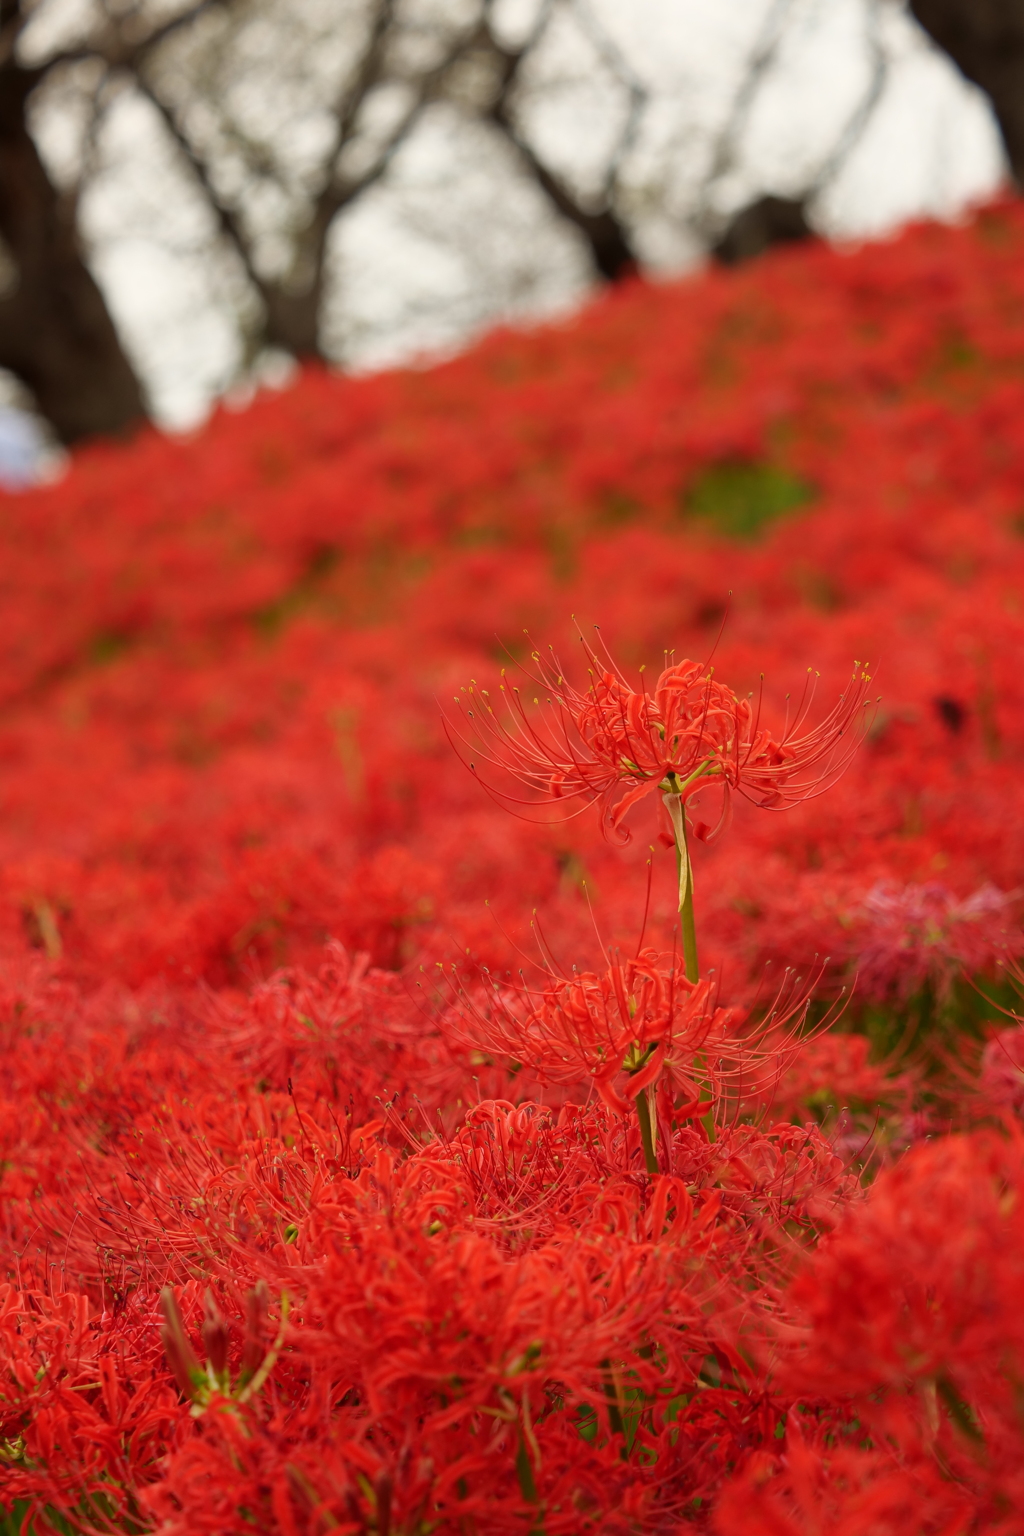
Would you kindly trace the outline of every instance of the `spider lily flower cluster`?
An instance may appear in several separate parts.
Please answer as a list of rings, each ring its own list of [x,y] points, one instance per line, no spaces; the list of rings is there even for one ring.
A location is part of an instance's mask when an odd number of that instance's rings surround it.
[[[765,808],[782,808],[825,788],[846,764],[859,739],[852,725],[862,719],[869,672],[857,669],[850,689],[818,727],[806,726],[813,689],[808,688],[792,720],[775,736],[760,724],[760,711],[715,678],[711,670],[689,660],[664,668],[652,693],[631,688],[612,662],[599,671],[597,653],[584,642],[592,682],[584,692],[569,684],[554,659],[545,665],[535,651],[536,681],[547,687],[546,709],[539,723],[524,703],[520,689],[501,681],[507,712],[497,715],[488,694],[472,685],[465,692],[467,720],[480,716],[489,748],[486,761],[554,800],[598,801],[613,829],[645,796],[660,790],[676,852],[684,973],[658,967],[652,952],[609,967],[603,976],[589,974],[554,980],[537,998],[500,990],[478,1023],[478,1042],[527,1063],[540,1079],[558,1083],[589,1080],[605,1102],[620,1110],[627,1106],[614,1081],[625,1072],[627,1099],[636,1104],[648,1172],[658,1171],[649,1086],[658,1082],[671,1114],[674,1086],[696,1105],[707,1092],[713,1105],[721,1094],[721,1066],[728,1057],[750,1070],[753,1042],[730,1035],[733,1013],[717,1005],[717,988],[699,974],[687,828],[687,803],[710,783],[721,785],[726,811],[734,789]],[[778,1039],[784,1023],[775,1010],[768,1025]],[[789,1015],[805,1013],[807,998],[790,1004]]]
[[[762,723],[760,704],[738,696],[707,665],[688,660],[666,666],[651,691],[631,686],[618,667],[583,641],[591,681],[584,690],[568,682],[557,660],[533,652],[534,671],[520,687],[503,674],[497,697],[471,683],[459,701],[477,727],[482,761],[515,777],[534,792],[530,805],[539,799],[577,803],[579,810],[597,800],[611,829],[622,832],[625,817],[640,801],[657,792],[686,804],[712,785],[723,792],[723,825],[734,791],[765,809],[784,809],[828,788],[842,772],[859,743],[870,674],[856,663],[850,686],[822,722],[808,725],[814,691],[810,679],[796,708],[775,733]],[[701,821],[693,828],[703,839],[715,833]],[[529,706],[542,698],[546,707],[539,719]]]
[[[670,1130],[674,1121],[724,1114],[726,1105],[763,1092],[777,1080],[807,1011],[811,991],[790,976],[754,1026],[747,1011],[720,1005],[714,978],[693,982],[648,949],[632,960],[617,960],[601,973],[577,972],[565,977],[554,975],[540,989],[497,984],[461,996],[445,1018],[449,1034],[514,1065],[524,1064],[538,1081],[567,1089],[589,1084],[608,1108],[618,1114],[637,1113],[647,1171],[658,1173],[658,1123]]]
[[[553,978],[538,990],[495,985],[491,993],[478,993],[459,1007],[468,1039],[488,1051],[528,1066],[542,1081],[567,1087],[590,1082],[608,1107],[623,1113],[640,1092],[661,1078],[689,1099],[699,1099],[694,1064],[701,1052],[720,1057],[739,1043],[733,1038],[734,1011],[719,1006],[712,981],[692,983],[677,971],[660,968],[655,954],[649,950],[634,960],[613,963],[602,973],[582,973]],[[628,1078],[624,1097],[617,1085],[623,1073]]]
[[[728,824],[734,792],[764,809],[783,810],[827,789],[842,773],[859,744],[867,720],[869,672],[857,662],[847,690],[819,724],[808,724],[815,689],[811,673],[796,707],[775,733],[762,723],[761,708],[720,681],[710,666],[688,660],[665,667],[651,691],[631,686],[606,651],[602,656],[581,637],[591,682],[584,690],[569,682],[556,658],[534,651],[527,695],[503,673],[496,695],[471,683],[457,700],[467,717],[462,742],[479,747],[483,763],[534,791],[527,802],[497,788],[497,796],[513,803],[568,802],[575,814],[597,801],[604,826],[626,838],[625,818],[638,803],[656,792],[661,796],[664,841],[676,849],[680,924],[686,976],[695,982],[700,974],[693,907],[693,879],[688,837],[695,798],[711,787],[721,791],[721,813],[716,826],[693,818],[692,831],[702,841],[712,841]]]

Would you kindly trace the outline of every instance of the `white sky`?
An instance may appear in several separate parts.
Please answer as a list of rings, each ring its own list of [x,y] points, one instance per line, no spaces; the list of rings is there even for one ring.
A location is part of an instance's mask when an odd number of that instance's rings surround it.
[[[364,199],[334,232],[335,282],[326,331],[349,367],[372,368],[432,350],[449,350],[497,320],[549,314],[582,301],[589,272],[570,233],[551,223],[537,190],[516,181],[507,152],[481,142],[440,109],[399,154],[389,180]],[[239,372],[238,340],[231,314],[241,291],[229,261],[212,254],[210,223],[143,103],[125,96],[111,115],[104,138],[105,171],[83,209],[97,274],[149,391],[158,418],[172,428],[195,424]],[[644,128],[628,167],[638,244],[657,271],[680,272],[698,256],[686,219],[711,146],[770,8],[765,0],[591,0],[594,15],[652,94]],[[888,70],[884,92],[863,136],[816,208],[820,224],[835,238],[858,240],[926,214],[950,219],[994,191],[1005,175],[1000,141],[987,103],[903,15],[896,0],[880,0],[881,34]],[[736,169],[721,179],[712,201],[722,209],[762,191],[798,191],[827,156],[864,93],[871,73],[865,28],[869,0],[792,0],[779,56],[758,94],[739,144]],[[559,163],[583,168],[608,139],[609,97],[585,43],[565,31],[545,56],[548,85],[529,108],[530,132]],[[67,150],[69,123],[43,123],[43,147],[54,159]]]

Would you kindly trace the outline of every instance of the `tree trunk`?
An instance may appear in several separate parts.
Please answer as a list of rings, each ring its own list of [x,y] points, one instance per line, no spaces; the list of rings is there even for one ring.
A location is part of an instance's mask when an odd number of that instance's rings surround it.
[[[1015,181],[1024,187],[1024,0],[910,0],[911,13],[939,46],[952,58],[964,75],[988,94],[996,115]]]
[[[0,235],[18,275],[14,288],[0,299],[0,365],[14,373],[32,392],[40,411],[66,445],[97,434],[122,433],[147,419],[140,383],[123,349],[101,293],[83,259],[78,242],[73,209],[50,180],[27,128],[27,101],[39,78],[36,72],[19,68],[10,60],[0,67]]]
[[[588,212],[571,196],[559,180],[549,173],[539,162],[535,162],[535,174],[538,182],[559,214],[573,224],[586,241],[595,269],[608,283],[615,283],[634,274],[638,269],[637,257],[631,246],[625,227],[609,207]]]
[[[807,221],[804,201],[767,195],[756,199],[735,213],[720,238],[712,248],[712,255],[723,265],[731,266],[752,259],[775,245],[812,239],[813,232]]]
[[[291,292],[278,285],[265,282],[259,286],[265,310],[265,320],[262,340],[264,345],[285,351],[299,361],[324,361],[324,355],[320,340],[320,313],[322,301],[322,283],[316,280],[309,291]]]

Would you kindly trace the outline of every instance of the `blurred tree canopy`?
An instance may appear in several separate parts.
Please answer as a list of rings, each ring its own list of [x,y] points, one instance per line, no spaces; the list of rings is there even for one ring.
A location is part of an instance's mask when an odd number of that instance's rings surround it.
[[[62,442],[128,429],[147,415],[145,393],[94,273],[80,210],[102,171],[105,126],[126,95],[144,106],[176,168],[164,195],[175,197],[183,175],[225,267],[225,309],[237,331],[241,369],[269,350],[305,360],[338,356],[325,322],[337,222],[386,180],[428,121],[457,121],[486,147],[498,203],[525,185],[575,242],[595,279],[613,282],[646,263],[639,227],[656,204],[699,246],[738,260],[772,242],[806,233],[808,209],[857,141],[885,86],[886,58],[879,34],[881,0],[864,0],[865,78],[831,140],[804,166],[795,196],[755,198],[739,224],[725,217],[715,192],[735,171],[756,96],[785,43],[793,0],[770,0],[748,45],[736,85],[713,135],[699,150],[659,129],[656,95],[587,0],[540,0],[501,8],[492,0],[0,0],[0,365],[22,381]],[[1024,139],[1014,126],[1024,92],[1006,83],[1020,64],[1024,0],[912,0],[922,23],[994,101],[1014,169],[1020,175]],[[484,227],[457,229],[454,206],[436,180],[430,207],[419,215],[457,240],[487,239]],[[578,152],[567,152],[550,125],[576,111]],[[670,189],[668,167],[689,155],[697,167],[682,193]],[[507,234],[488,258],[514,282],[516,257]],[[641,139],[648,145],[643,173],[635,170]]]

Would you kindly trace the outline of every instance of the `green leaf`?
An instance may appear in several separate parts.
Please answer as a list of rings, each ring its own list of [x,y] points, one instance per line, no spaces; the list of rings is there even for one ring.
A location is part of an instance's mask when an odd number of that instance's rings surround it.
[[[717,531],[734,538],[748,539],[757,535],[764,526],[781,516],[811,502],[816,494],[811,485],[786,469],[772,464],[731,461],[711,466],[698,475],[685,497],[684,510],[687,514],[706,519],[715,525]]]

